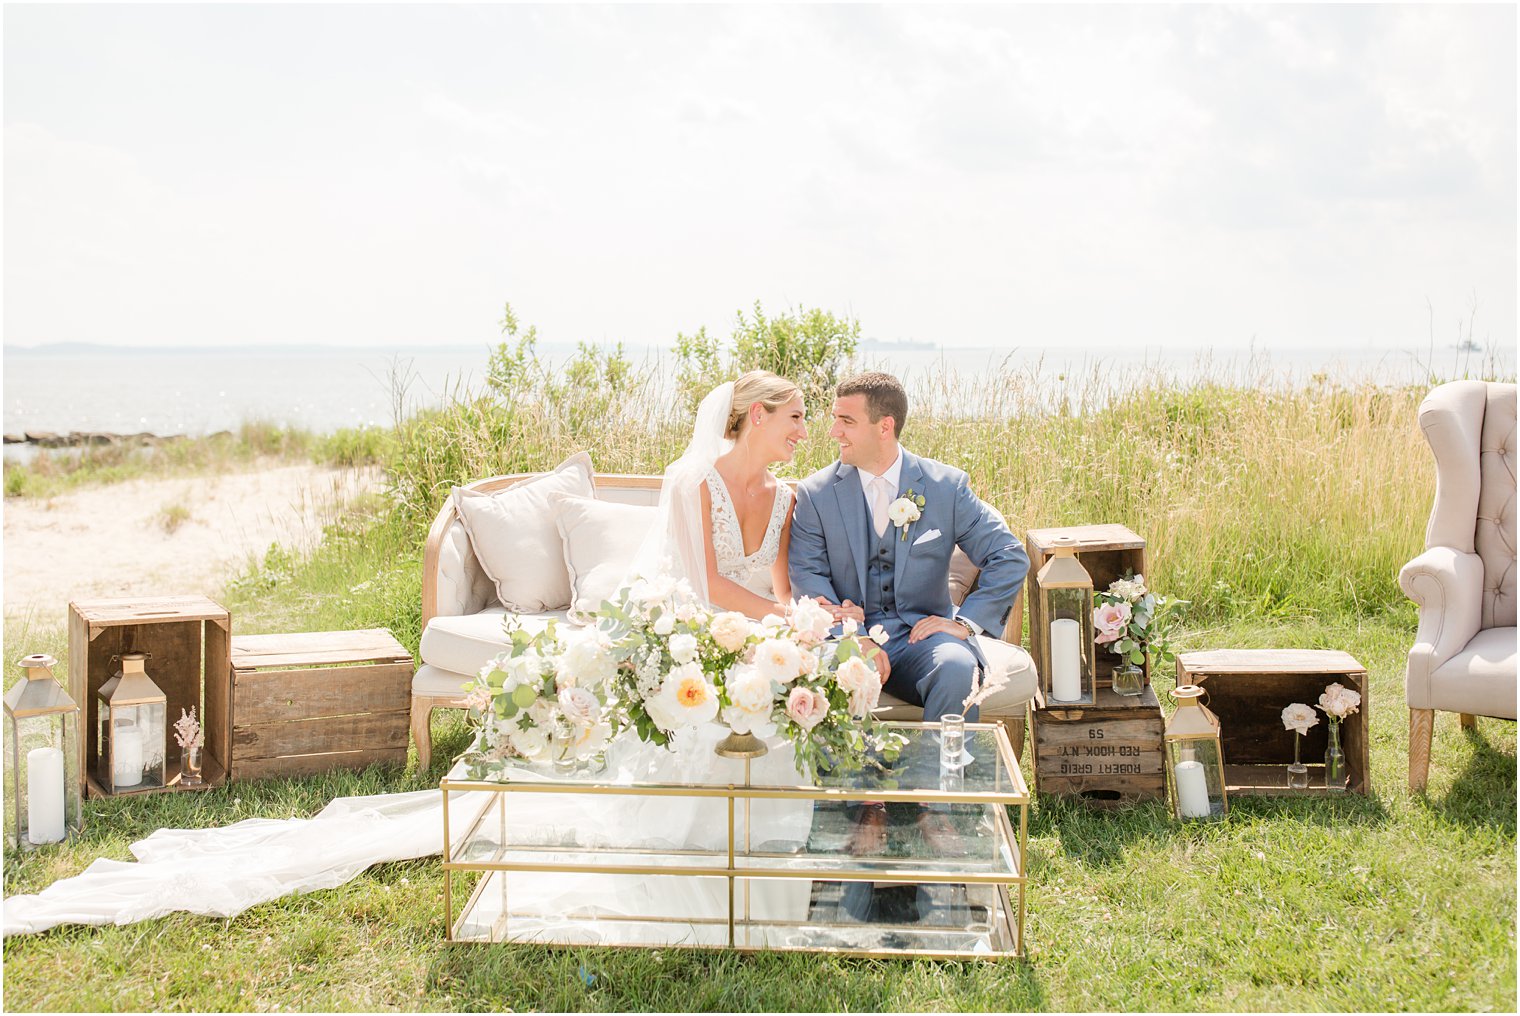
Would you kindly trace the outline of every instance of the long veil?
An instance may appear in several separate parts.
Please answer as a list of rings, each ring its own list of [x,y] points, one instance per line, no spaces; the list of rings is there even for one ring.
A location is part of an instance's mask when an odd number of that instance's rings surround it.
[[[732,408],[734,382],[726,382],[713,389],[699,404],[691,439],[682,454],[665,469],[656,519],[634,560],[628,579],[644,578],[650,580],[665,576],[686,580],[702,602],[708,602],[705,532],[709,524],[701,509],[700,487],[717,458],[733,446],[724,435]]]

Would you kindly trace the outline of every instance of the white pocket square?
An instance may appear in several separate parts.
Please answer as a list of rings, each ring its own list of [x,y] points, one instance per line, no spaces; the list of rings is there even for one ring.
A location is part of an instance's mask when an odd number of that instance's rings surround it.
[[[917,546],[937,539],[942,535],[940,530],[936,529],[931,529],[914,540],[912,546]]]

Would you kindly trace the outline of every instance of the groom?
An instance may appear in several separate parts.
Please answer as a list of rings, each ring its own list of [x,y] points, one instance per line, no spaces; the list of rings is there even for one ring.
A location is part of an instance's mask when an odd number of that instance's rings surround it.
[[[999,638],[1030,565],[1025,551],[1006,526],[972,493],[964,471],[907,452],[899,443],[908,412],[907,395],[895,376],[867,371],[837,385],[830,436],[840,445],[840,459],[797,485],[788,561],[794,597],[809,596],[847,607],[857,603],[864,611],[866,627],[880,623],[890,636],[885,648],[892,667],[884,689],[898,698],[923,707],[925,721],[934,722],[946,714],[963,713],[968,721],[976,720],[977,708],[964,708],[976,669],[987,665],[974,637],[986,631]],[[957,545],[981,571],[977,589],[955,610],[948,586],[951,553]],[[892,504],[905,497],[922,501],[919,518],[909,523],[894,521]]]

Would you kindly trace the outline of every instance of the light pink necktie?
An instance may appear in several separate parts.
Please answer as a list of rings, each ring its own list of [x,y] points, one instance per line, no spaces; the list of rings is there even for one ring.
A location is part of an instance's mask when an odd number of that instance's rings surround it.
[[[888,508],[890,497],[888,481],[883,477],[876,477],[872,482],[873,495],[872,502],[873,523],[876,534],[880,538],[885,532],[889,521]]]

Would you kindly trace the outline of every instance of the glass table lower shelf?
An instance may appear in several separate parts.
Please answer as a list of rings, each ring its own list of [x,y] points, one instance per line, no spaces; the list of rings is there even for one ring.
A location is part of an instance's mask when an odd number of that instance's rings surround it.
[[[659,770],[670,754],[646,745],[614,746],[606,770],[570,775],[515,770],[502,780],[475,780],[459,765],[445,779],[445,890],[448,937],[455,942],[786,950],[988,958],[1023,954],[1028,791],[1000,725],[969,725],[970,762],[947,778],[938,765],[937,726],[902,724],[910,743],[894,765],[878,772],[804,780],[796,774],[788,743],[771,741],[771,757],[753,763],[715,758],[694,770],[688,758],[677,782]],[[456,878],[469,896],[454,921]]]

